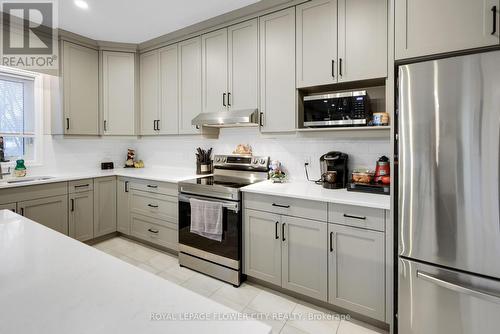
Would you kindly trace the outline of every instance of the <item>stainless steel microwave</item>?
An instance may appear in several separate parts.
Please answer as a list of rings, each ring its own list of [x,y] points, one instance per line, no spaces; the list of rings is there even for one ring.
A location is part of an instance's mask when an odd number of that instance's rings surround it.
[[[331,127],[354,126],[366,126],[370,122],[372,115],[370,105],[369,97],[366,91],[351,91],[332,94],[304,96],[304,127]]]

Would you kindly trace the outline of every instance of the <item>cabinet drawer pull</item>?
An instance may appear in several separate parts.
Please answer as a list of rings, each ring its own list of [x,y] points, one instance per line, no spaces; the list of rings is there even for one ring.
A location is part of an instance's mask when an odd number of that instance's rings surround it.
[[[158,205],[148,204],[148,207],[154,208],[158,208]]]
[[[262,112],[260,112],[260,118],[259,123],[260,127],[263,127],[264,125],[264,113]]]
[[[275,239],[279,239],[278,231],[279,221],[276,221],[275,226]]]
[[[282,241],[286,241],[285,236],[285,225],[287,224],[283,223],[282,226]]]
[[[158,234],[160,232],[158,230],[154,230],[150,228],[149,227],[148,231],[155,234]]]
[[[129,181],[125,181],[125,192],[129,192]]]
[[[160,131],[160,120],[156,120],[156,130],[159,131]]]
[[[147,187],[150,188],[152,188],[155,189],[159,187],[156,185],[149,185],[148,183]]]
[[[498,6],[493,6],[491,9],[493,17],[493,29],[491,35],[495,35],[496,33],[496,29],[497,23],[496,19],[497,13],[496,15],[497,7]]]
[[[335,62],[336,61],[332,60],[331,67],[331,74],[334,79],[335,77]]]
[[[68,118],[66,118],[66,130],[69,130],[70,128],[70,119]]]
[[[74,212],[75,209],[74,204],[74,199],[71,199],[71,212]]]
[[[89,184],[84,184],[80,185],[76,185],[73,187],[78,188],[89,187]]]
[[[366,217],[356,216],[345,214],[342,215],[346,218],[349,218],[362,220],[366,220]]]
[[[330,232],[330,252],[333,252],[333,236],[334,232]]]
[[[229,91],[227,94],[227,105],[230,106],[231,106],[230,99],[231,94]]]
[[[272,203],[272,206],[276,207],[285,208],[290,208],[290,205],[282,205],[274,203]]]
[[[223,93],[223,99],[222,97],[223,105],[225,108],[226,106],[226,93]]]
[[[342,73],[342,58],[339,58],[339,74],[340,76],[344,75]]]

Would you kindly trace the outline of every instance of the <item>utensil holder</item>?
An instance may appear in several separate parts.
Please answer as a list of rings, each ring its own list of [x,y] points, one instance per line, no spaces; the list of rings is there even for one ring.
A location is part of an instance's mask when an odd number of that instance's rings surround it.
[[[207,163],[203,163],[197,162],[196,169],[196,173],[199,175],[210,174],[212,173],[213,163],[211,162]]]

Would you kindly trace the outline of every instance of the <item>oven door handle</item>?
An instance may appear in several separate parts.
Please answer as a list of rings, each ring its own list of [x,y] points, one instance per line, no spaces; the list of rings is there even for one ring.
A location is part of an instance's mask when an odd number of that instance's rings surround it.
[[[221,203],[223,207],[235,212],[239,212],[239,203],[237,202],[226,201],[217,199],[212,199],[204,197],[196,196],[188,195],[190,196],[180,193],[182,194],[179,194],[178,198],[180,202],[185,202],[189,203],[189,199],[193,198],[205,201]]]

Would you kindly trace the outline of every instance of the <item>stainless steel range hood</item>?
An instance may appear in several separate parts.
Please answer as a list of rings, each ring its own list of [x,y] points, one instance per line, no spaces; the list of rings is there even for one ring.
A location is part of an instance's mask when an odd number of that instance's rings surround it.
[[[259,114],[257,109],[243,109],[245,110],[224,111],[220,112],[208,113],[201,113],[192,120],[192,125],[199,126],[222,128],[225,127],[246,127],[259,126]]]

